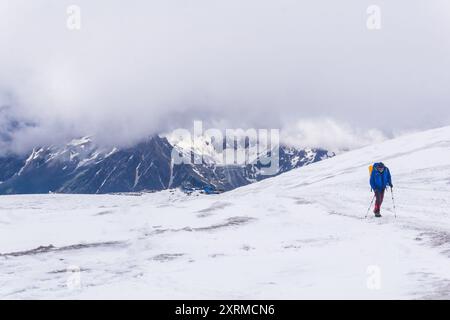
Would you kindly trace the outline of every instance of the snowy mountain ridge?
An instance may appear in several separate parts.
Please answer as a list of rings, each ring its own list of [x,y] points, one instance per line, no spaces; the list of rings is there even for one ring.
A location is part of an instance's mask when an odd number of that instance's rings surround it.
[[[0,158],[0,194],[43,193],[100,193],[156,191],[180,187],[187,190],[208,188],[214,190],[230,190],[266,178],[261,171],[262,166],[256,160],[251,164],[238,163],[234,165],[223,164],[223,153],[218,152],[205,140],[193,147],[171,143],[165,137],[154,136],[128,148],[99,148],[90,137],[75,139],[66,144],[59,146],[37,147],[26,157],[9,156]],[[333,156],[333,154],[321,149],[293,149],[281,146],[280,151],[280,167],[277,174]],[[176,164],[172,162],[172,148],[201,160],[195,163]]]

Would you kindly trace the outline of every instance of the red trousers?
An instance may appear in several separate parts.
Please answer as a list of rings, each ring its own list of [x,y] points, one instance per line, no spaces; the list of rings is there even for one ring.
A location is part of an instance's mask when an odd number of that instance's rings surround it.
[[[381,190],[383,191],[375,191],[375,196],[376,198],[374,210],[374,213],[379,213],[384,199],[385,190]]]

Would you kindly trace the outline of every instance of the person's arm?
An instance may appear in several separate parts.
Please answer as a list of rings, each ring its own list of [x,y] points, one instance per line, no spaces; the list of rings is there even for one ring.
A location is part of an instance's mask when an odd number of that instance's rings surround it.
[[[387,171],[388,184],[391,188],[393,187],[391,173],[390,175],[390,171],[388,168]]]

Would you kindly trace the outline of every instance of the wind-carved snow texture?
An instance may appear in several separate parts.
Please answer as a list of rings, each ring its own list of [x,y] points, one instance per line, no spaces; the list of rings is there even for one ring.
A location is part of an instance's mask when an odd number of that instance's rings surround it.
[[[75,298],[264,299],[328,298],[385,299],[450,299],[450,143],[450,127],[403,137],[347,153],[250,185],[219,195],[187,194],[174,190],[151,193],[139,193],[115,195],[56,195],[0,196],[0,298]],[[383,218],[376,220],[371,212],[364,220],[372,196],[368,182],[368,165],[376,161],[384,161],[392,171],[397,214],[395,219],[390,190],[386,195],[382,211]]]
[[[91,248],[106,247],[124,245],[120,242],[112,241],[111,242],[89,243],[83,243],[71,245],[64,246],[58,248],[52,245],[45,246],[41,246],[33,249],[22,251],[6,253],[0,253],[0,257],[6,257],[10,256],[13,257],[17,257],[31,255],[35,255],[44,253],[61,251],[76,250],[86,249]]]
[[[202,231],[212,231],[218,229],[237,226],[245,224],[256,219],[249,217],[232,217],[227,219],[224,222],[201,227],[186,227],[179,229],[158,229],[154,231],[150,234],[149,235],[159,234],[167,232],[176,232],[185,231],[189,232]]]
[[[213,204],[209,207],[198,211],[198,217],[206,217],[211,215],[215,213],[214,212],[218,211],[218,210],[226,208],[228,206],[232,205],[231,203],[227,202],[218,202]]]

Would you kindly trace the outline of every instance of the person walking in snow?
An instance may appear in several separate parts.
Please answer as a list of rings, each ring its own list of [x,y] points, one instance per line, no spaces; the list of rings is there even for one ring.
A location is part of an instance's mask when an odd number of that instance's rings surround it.
[[[385,191],[388,186],[393,187],[391,176],[389,169],[381,162],[373,165],[370,177],[370,185],[372,189],[375,193],[375,197],[376,199],[375,204],[374,213],[376,217],[381,217],[380,210],[381,212],[381,206],[383,202],[384,198]]]

